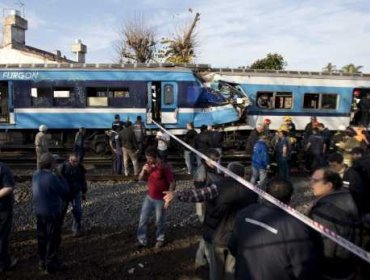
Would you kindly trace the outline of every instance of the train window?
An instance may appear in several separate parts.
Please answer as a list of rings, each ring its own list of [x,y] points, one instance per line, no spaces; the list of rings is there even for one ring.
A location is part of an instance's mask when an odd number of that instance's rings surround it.
[[[54,88],[53,95],[54,98],[68,98],[70,97],[70,93],[74,90],[71,88]]]
[[[303,108],[306,109],[319,109],[319,103],[320,95],[317,93],[305,93],[304,96]]]
[[[90,107],[108,107],[108,98],[106,97],[88,97],[87,100],[87,105]]]
[[[274,100],[274,104],[273,108],[278,109],[291,109],[292,107],[293,102],[292,101],[292,92],[276,92],[275,95]]]
[[[335,110],[337,107],[337,99],[338,95],[336,94],[322,94],[321,107],[323,109],[330,109]]]
[[[272,101],[273,92],[259,91],[261,92],[257,92],[257,99],[256,97],[257,102],[256,103],[258,108],[268,109],[272,108],[272,104],[271,99]]]
[[[324,109],[335,110],[337,107],[338,94],[316,93],[305,93],[304,96],[304,101],[303,108],[306,109]]]
[[[166,84],[164,87],[164,95],[163,104],[166,105],[170,105],[174,103],[174,94],[173,85],[169,84]]]
[[[53,105],[52,102],[52,88],[50,87],[39,87],[37,88],[32,88],[31,91],[31,100],[32,106],[37,107],[50,107]]]

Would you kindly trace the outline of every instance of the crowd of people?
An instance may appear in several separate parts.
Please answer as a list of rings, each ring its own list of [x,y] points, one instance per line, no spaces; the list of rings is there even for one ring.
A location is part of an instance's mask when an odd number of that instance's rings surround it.
[[[113,156],[113,173],[129,175],[129,159],[132,164],[133,175],[138,180],[147,182],[147,191],[142,204],[136,235],[139,249],[148,246],[147,229],[149,218],[154,212],[156,228],[156,248],[164,247],[166,240],[166,211],[174,201],[194,203],[199,220],[203,225],[203,232],[195,258],[195,266],[209,266],[209,279],[355,279],[357,273],[361,272],[364,278],[370,277],[369,266],[334,242],[320,235],[275,205],[258,198],[258,195],[216,167],[221,161],[223,136],[217,127],[201,126],[199,134],[189,122],[184,140],[189,146],[206,155],[206,159],[199,156],[189,149],[184,149],[186,172],[193,177],[194,188],[177,192],[174,173],[167,160],[170,137],[164,130],[157,132],[155,145],[147,145],[145,128],[139,116],[133,125],[130,121],[122,122],[117,114],[112,124],[109,141]],[[312,219],[352,242],[366,249],[370,247],[369,229],[364,226],[369,223],[370,211],[370,189],[367,184],[370,179],[369,137],[365,129],[349,127],[333,134],[313,116],[307,125],[303,135],[298,133],[291,117],[287,116],[278,130],[274,134],[269,128],[271,121],[266,119],[251,132],[246,145],[247,152],[251,154],[250,174],[246,173],[246,165],[239,162],[230,162],[226,169],[241,177],[246,178],[283,203],[289,204],[295,188],[290,180],[291,165],[302,166],[309,174],[309,184],[315,197],[314,203],[308,215]],[[55,157],[49,152],[46,138],[47,126],[41,125],[35,139],[37,159],[37,170],[33,173],[32,188],[40,269],[50,274],[61,270],[62,262],[58,255],[64,218],[70,204],[73,217],[72,231],[74,236],[82,236],[82,202],[87,194],[86,171],[83,164],[85,129],[81,128],[76,134],[74,148],[67,160],[58,166]],[[13,194],[15,183],[11,170],[4,163],[0,163],[0,273],[12,269],[18,261],[9,255],[9,236],[12,224]],[[145,163],[139,169],[139,156],[145,155]]]

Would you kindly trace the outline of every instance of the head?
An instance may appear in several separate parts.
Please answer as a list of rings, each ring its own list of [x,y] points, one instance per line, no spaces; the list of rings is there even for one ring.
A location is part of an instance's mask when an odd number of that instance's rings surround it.
[[[152,147],[148,147],[150,148],[147,148],[145,152],[145,156],[147,161],[147,163],[151,164],[155,164],[157,160],[157,152],[156,148]]]
[[[74,153],[73,153],[69,155],[68,162],[69,162],[71,166],[76,167],[79,163],[79,157]]]
[[[291,182],[289,181],[278,178],[275,178],[267,182],[266,188],[266,192],[275,198],[286,204],[289,204],[293,193],[293,186]]]
[[[192,122],[188,122],[190,123],[187,123],[187,129],[189,130],[194,129],[194,124]]]
[[[310,118],[311,123],[317,122],[317,117],[313,116]]]
[[[264,119],[263,122],[264,127],[267,127],[271,124],[271,120],[269,119]]]
[[[211,159],[206,161],[206,164],[211,168],[215,169],[216,167],[210,160],[215,161],[213,162],[217,162],[220,158],[220,154],[216,149],[210,148],[207,152],[206,154],[208,158],[210,158]]]
[[[140,115],[138,116],[137,116],[136,120],[137,122],[141,122],[142,121],[142,117]]]
[[[262,133],[264,130],[264,125],[262,123],[258,123],[260,124],[257,124],[256,129],[258,133]]]
[[[85,127],[80,127],[79,130],[80,133],[84,135],[86,132],[86,131]]]
[[[344,159],[342,155],[343,154],[337,153],[333,153],[328,156],[328,161],[330,169],[331,169],[335,172],[339,172],[342,171],[345,166],[344,163]]]
[[[244,177],[245,169],[245,167],[239,162],[230,162],[227,167],[227,169],[234,173],[235,174],[241,177]]]
[[[56,165],[56,161],[54,157],[51,153],[45,153],[41,155],[39,163],[40,167],[40,169],[53,169]]]
[[[286,123],[290,124],[292,121],[292,117],[288,116],[285,116],[283,119],[285,123]]]
[[[352,161],[358,160],[359,159],[363,157],[364,157],[365,153],[364,149],[360,147],[356,147],[351,150],[351,157]]]
[[[125,122],[125,127],[127,128],[132,126],[132,122],[128,120]]]
[[[42,124],[42,125],[39,126],[39,131],[41,132],[45,132],[49,129],[48,128],[47,126]]]
[[[203,132],[207,131],[207,126],[206,125],[202,125],[200,128],[200,131]]]
[[[283,138],[288,136],[288,131],[281,129],[279,129],[278,132],[278,136],[279,138]]]
[[[315,197],[321,197],[329,194],[336,190],[339,190],[342,186],[343,183],[341,178],[339,174],[331,169],[327,167],[326,168],[322,168],[315,170],[310,179],[310,186],[312,189],[313,193]]]
[[[116,114],[114,117],[115,122],[116,121],[120,121],[120,115]]]

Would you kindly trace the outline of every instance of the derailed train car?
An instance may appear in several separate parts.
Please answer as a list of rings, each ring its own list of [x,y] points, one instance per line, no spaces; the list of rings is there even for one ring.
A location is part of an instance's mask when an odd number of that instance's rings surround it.
[[[251,103],[239,126],[231,128],[241,130],[250,130],[267,118],[271,120],[270,128],[274,130],[281,126],[283,116],[291,116],[298,130],[303,130],[309,121],[311,116],[316,116],[318,120],[331,130],[337,130],[341,126],[358,125],[358,106],[358,102],[368,94],[370,95],[370,74],[356,74],[289,71],[271,71],[240,69],[213,69],[202,77],[217,91],[221,93],[228,88],[240,88],[240,92],[245,93]]]
[[[1,140],[9,142],[19,141],[24,142],[31,139],[30,135],[38,128],[40,124],[45,124],[55,136],[82,127],[92,131],[102,132],[110,127],[115,115],[119,114],[122,120],[128,120],[135,121],[137,116],[141,116],[147,128],[152,130],[156,128],[152,120],[162,123],[176,134],[184,134],[187,122],[193,122],[195,126],[228,124],[239,120],[241,112],[240,107],[230,103],[220,94],[206,89],[191,69],[178,67],[163,67],[163,65],[122,65],[68,64],[46,65],[0,65],[0,120]]]

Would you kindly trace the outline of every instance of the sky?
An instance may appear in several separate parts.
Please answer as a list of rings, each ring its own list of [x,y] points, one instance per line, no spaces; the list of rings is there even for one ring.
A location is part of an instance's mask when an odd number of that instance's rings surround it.
[[[117,61],[117,55],[114,46],[119,40],[119,34],[125,22],[132,20],[138,15],[143,16],[145,23],[153,29],[158,39],[170,36],[190,24],[197,11],[201,14],[196,29],[198,44],[196,51],[197,56],[194,62],[209,64],[213,67],[228,67],[233,68],[250,65],[258,59],[264,58],[269,53],[277,53],[283,56],[287,63],[286,70],[321,71],[330,61],[339,70],[345,65],[352,63],[358,66],[363,66],[362,72],[370,73],[370,0],[364,0],[211,0],[140,0],[136,1],[128,0],[2,0],[0,4],[4,16],[11,9],[19,9],[28,21],[28,29],[26,35],[26,44],[35,47],[52,52],[59,49],[67,58],[75,59],[70,46],[79,38],[87,47],[86,63],[113,63]]]

